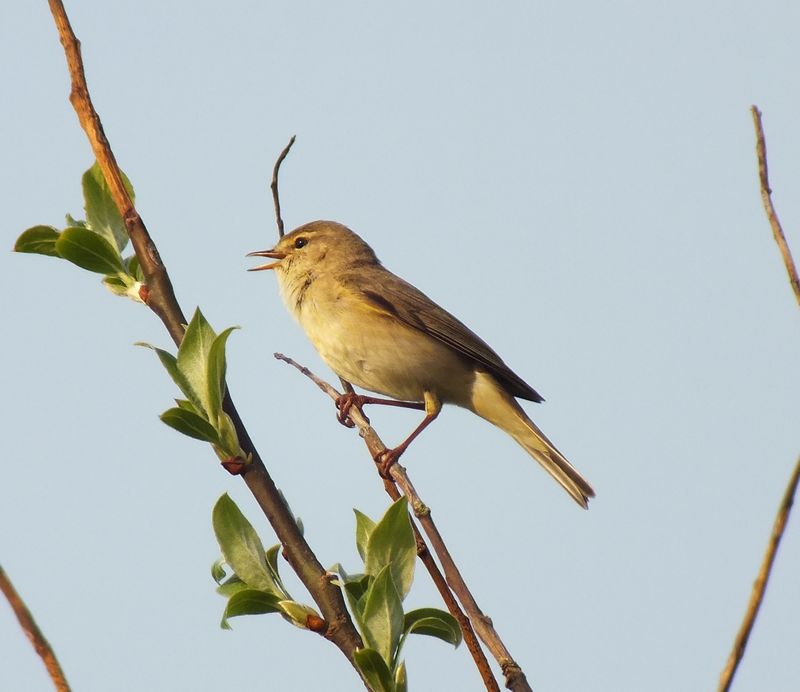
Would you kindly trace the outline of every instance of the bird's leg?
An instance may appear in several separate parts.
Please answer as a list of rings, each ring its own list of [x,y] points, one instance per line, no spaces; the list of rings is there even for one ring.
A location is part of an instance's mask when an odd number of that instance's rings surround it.
[[[425,401],[423,405],[418,405],[417,408],[424,408],[426,414],[422,421],[402,443],[395,448],[385,450],[377,455],[375,460],[379,468],[379,474],[384,478],[388,478],[390,469],[397,461],[411,443],[439,414],[441,410],[442,404],[436,395],[431,392],[425,391],[424,396]]]
[[[411,402],[392,400],[360,395],[351,390],[346,392],[338,397],[335,402],[338,411],[337,418],[339,422],[347,427],[354,427],[353,423],[350,419],[348,414],[353,405],[355,405],[360,408],[367,404],[377,404],[415,409],[420,410],[425,410],[425,405],[420,402]]]

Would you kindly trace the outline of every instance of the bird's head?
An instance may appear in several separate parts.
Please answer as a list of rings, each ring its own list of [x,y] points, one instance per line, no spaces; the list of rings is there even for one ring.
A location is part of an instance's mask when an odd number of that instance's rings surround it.
[[[360,264],[377,264],[378,261],[372,249],[356,234],[343,225],[332,221],[315,221],[303,225],[282,237],[276,245],[270,250],[251,252],[248,256],[265,257],[275,260],[252,268],[248,271],[275,270],[281,280],[291,280],[312,274],[335,273]]]

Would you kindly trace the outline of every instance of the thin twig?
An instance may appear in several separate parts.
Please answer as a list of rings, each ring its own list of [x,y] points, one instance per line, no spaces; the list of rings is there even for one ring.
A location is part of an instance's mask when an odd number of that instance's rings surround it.
[[[736,637],[731,653],[721,674],[718,688],[719,692],[727,692],[730,688],[737,669],[744,655],[747,643],[762,603],[767,585],[781,539],[785,530],[800,478],[800,457],[797,462],[781,502],[762,564],[755,582],[744,618]],[[765,136],[763,131],[762,114],[754,104],[751,110],[756,136],[756,147],[761,197],[777,245],[781,254],[796,300],[800,305],[800,281],[794,261],[772,201],[768,173]]]
[[[48,0],[66,56],[72,86],[70,100],[85,131],[116,205],[124,219],[136,254],[144,273],[148,293],[147,304],[161,320],[177,345],[182,340],[186,321],[175,296],[169,277],[156,249],[122,182],[122,175],[102,127],[100,119],[91,102],[80,52],[80,44],[71,27],[61,0]],[[338,647],[354,666],[354,651],[363,645],[346,608],[341,591],[331,583],[324,568],[316,557],[300,531],[294,518],[269,474],[238,414],[228,391],[222,407],[233,421],[241,447],[253,460],[244,467],[242,477],[281,541],[286,557],[318,606],[328,626],[322,633]]]
[[[796,300],[800,305],[800,279],[789,247],[772,201],[771,195],[772,191],[769,184],[765,137],[764,134],[761,113],[754,104],[751,109],[756,135],[756,146],[761,195],[763,204],[773,233],[774,238],[782,257]]]
[[[476,632],[500,666],[505,677],[506,688],[518,692],[531,690],[523,671],[515,661],[495,630],[490,619],[482,613],[458,569],[431,516],[430,509],[423,503],[407,475],[404,467],[395,463],[390,469],[390,475],[408,498],[411,506],[441,564],[449,586],[458,598],[467,614]],[[357,406],[353,405],[348,413],[349,418],[355,423],[373,458],[379,458],[379,454],[385,450],[385,446]],[[285,355],[276,353],[275,357],[297,368],[335,401],[340,396],[339,392],[329,384],[315,375],[306,367],[300,365]]]
[[[787,524],[794,498],[800,479],[800,457],[799,457],[786,489],[777,514],[764,558],[757,577],[754,583],[751,595],[743,621],[735,639],[734,645],[721,675],[718,688],[719,692],[726,692],[730,689],[735,673],[742,658],[757,615],[761,606],[779,545]]]
[[[58,692],[70,692],[70,687],[62,669],[51,646],[38,626],[29,610],[13,585],[4,569],[0,565],[0,589],[6,597],[14,612],[25,634],[31,642],[36,652],[42,659],[53,683]]]
[[[274,166],[272,180],[270,186],[274,203],[275,213],[279,237],[284,237],[284,223],[281,214],[280,199],[278,189],[278,178],[281,165],[288,154],[296,139],[296,135],[292,135],[289,141],[277,159]]]

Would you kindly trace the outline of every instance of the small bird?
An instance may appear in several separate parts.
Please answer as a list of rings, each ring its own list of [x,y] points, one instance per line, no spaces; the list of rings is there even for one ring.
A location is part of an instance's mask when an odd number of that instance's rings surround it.
[[[308,223],[283,236],[274,248],[247,255],[274,259],[249,271],[275,270],[281,295],[289,312],[295,317],[324,361],[339,377],[366,390],[391,397],[394,401],[352,395],[339,402],[341,422],[354,399],[358,403],[384,403],[424,409],[424,420],[401,445],[385,453],[380,461],[385,471],[403,453],[413,439],[437,417],[444,403],[455,404],[471,411],[508,433],[561,484],[579,505],[588,509],[588,499],[595,496],[592,488],[525,413],[514,397],[539,402],[544,399],[514,372],[482,339],[415,287],[384,268],[369,245],[351,230],[339,223],[321,220]]]

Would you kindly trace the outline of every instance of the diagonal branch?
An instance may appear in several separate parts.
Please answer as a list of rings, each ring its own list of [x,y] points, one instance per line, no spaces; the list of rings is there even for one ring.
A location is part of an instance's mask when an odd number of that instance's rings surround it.
[[[789,247],[771,198],[772,191],[769,184],[765,137],[763,127],[761,113],[754,104],[751,109],[756,135],[756,145],[761,197],[773,234],[774,238],[782,257],[796,300],[800,305],[800,279]]]
[[[37,624],[23,600],[17,592],[4,569],[0,565],[0,589],[6,597],[14,612],[24,632],[43,661],[57,692],[70,692],[70,687],[52,648]]]
[[[754,583],[750,599],[743,621],[735,639],[734,645],[721,675],[718,688],[719,692],[728,692],[739,664],[742,659],[757,615],[761,606],[780,542],[786,527],[796,491],[800,480],[800,457],[799,457],[785,492],[775,520],[765,555],[757,577]]]
[[[174,293],[171,282],[154,243],[123,185],[121,173],[103,129],[100,119],[92,104],[84,72],[79,43],[71,27],[61,0],[48,0],[65,53],[72,84],[70,98],[116,204],[125,222],[135,251],[145,276],[146,289],[142,297],[164,324],[176,344],[182,340],[186,321]],[[301,533],[258,453],[234,406],[227,390],[223,407],[234,423],[242,449],[253,458],[245,467],[241,475],[282,543],[286,557],[320,609],[327,625],[322,634],[333,642],[354,665],[353,653],[363,645],[346,609],[341,591],[331,583],[325,571]]]
[[[409,504],[427,536],[442,566],[448,584],[461,603],[475,631],[499,664],[505,677],[506,687],[517,692],[530,692],[531,688],[521,667],[516,663],[493,626],[491,619],[483,614],[465,582],[431,516],[430,509],[423,503],[407,475],[404,467],[396,463],[389,468],[392,479],[409,499]],[[359,408],[354,404],[347,414],[356,425],[373,459],[377,458],[386,448]],[[290,358],[276,352],[275,357],[295,367],[312,380],[318,387],[335,401],[341,396],[336,389]],[[388,493],[389,481],[385,481]]]

